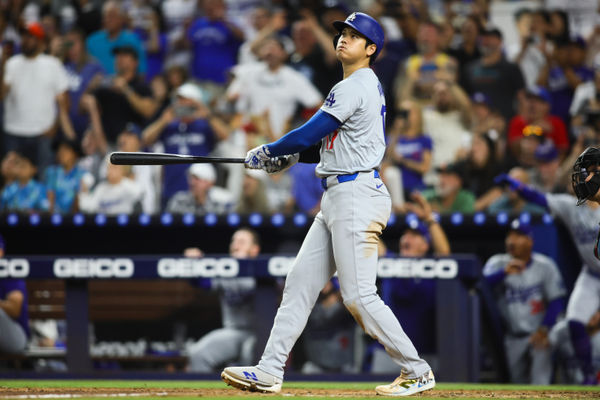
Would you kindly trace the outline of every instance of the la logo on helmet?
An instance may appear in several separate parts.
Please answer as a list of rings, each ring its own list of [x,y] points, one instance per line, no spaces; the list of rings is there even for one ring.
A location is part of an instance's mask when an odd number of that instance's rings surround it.
[[[356,13],[355,12],[353,13],[349,16],[348,16],[346,20],[351,22],[355,20],[356,16]]]

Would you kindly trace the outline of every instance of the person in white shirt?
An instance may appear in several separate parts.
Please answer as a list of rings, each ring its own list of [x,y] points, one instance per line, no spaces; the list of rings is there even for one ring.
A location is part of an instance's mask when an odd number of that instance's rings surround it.
[[[82,182],[79,197],[79,205],[82,212],[89,213],[100,213],[108,215],[131,214],[135,211],[142,198],[143,192],[143,188],[135,181],[127,177],[131,171],[131,166],[116,165],[109,163],[107,169],[107,174],[106,181],[101,182],[90,192],[88,187]]]
[[[233,70],[235,77],[227,91],[227,96],[230,101],[236,101],[237,112],[249,116],[260,116],[267,115],[271,133],[269,140],[275,140],[289,129],[289,123],[296,110],[296,106],[300,103],[303,107],[317,109],[321,104],[323,99],[320,93],[311,82],[300,73],[285,65],[289,52],[286,48],[290,39],[279,36],[271,36],[264,41],[259,51],[259,55],[262,62],[239,65]]]
[[[68,113],[68,79],[66,71],[60,61],[52,56],[43,54],[45,33],[40,23],[29,23],[23,33],[22,44],[22,54],[15,55],[6,60],[3,56],[0,62],[0,76],[2,80],[1,97],[4,101],[4,151],[6,152],[24,147],[35,146],[37,154],[37,165],[41,171],[53,162],[54,157],[51,147],[51,138],[56,135],[56,127],[57,114],[62,133],[69,139],[76,138]]]

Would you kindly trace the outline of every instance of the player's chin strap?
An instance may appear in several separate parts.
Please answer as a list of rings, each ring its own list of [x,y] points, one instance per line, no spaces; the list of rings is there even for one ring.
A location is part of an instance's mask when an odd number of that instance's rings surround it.
[[[578,199],[577,206],[582,204],[591,197],[597,193],[600,188],[600,173],[595,173],[590,180],[586,181],[584,171],[581,171],[572,173],[572,185],[575,193]]]

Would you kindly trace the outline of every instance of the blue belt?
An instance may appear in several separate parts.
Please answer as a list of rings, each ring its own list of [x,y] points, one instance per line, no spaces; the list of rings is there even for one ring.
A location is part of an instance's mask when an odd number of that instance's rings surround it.
[[[342,183],[350,181],[354,181],[357,177],[359,173],[357,172],[352,174],[338,175],[336,177],[338,183]],[[327,177],[321,179],[321,185],[325,191],[326,189],[327,191]],[[376,178],[380,178],[380,176],[378,170],[374,170],[374,177]]]

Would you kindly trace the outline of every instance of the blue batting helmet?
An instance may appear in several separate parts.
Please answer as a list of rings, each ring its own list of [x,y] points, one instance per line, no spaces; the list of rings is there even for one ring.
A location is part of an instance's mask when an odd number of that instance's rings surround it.
[[[376,50],[371,59],[373,62],[378,55],[383,47],[384,41],[384,31],[378,22],[370,16],[361,12],[354,12],[347,17],[345,21],[337,21],[333,22],[333,26],[341,33],[345,27],[350,27],[352,28],[364,36],[376,45]],[[340,36],[339,34],[334,37],[334,49],[336,46]]]

